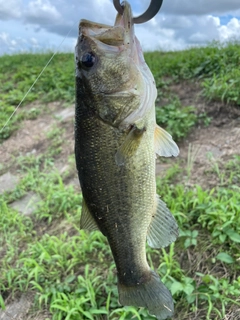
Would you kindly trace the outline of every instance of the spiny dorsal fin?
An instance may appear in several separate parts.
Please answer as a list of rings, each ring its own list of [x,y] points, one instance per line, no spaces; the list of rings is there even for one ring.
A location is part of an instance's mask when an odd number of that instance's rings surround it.
[[[80,221],[80,229],[88,230],[90,231],[94,231],[99,230],[99,229],[87,206],[85,201],[83,197],[82,204],[82,209]]]
[[[176,221],[164,202],[160,199],[158,195],[156,195],[156,209],[151,222],[148,229],[147,240],[150,247],[154,248],[158,248],[165,247],[175,241],[178,236],[178,226]]]
[[[179,149],[175,142],[173,140],[171,135],[163,129],[157,125],[156,124],[154,136],[155,148],[155,153],[159,155],[160,156],[168,157],[175,156],[175,157],[178,156],[179,152]]]

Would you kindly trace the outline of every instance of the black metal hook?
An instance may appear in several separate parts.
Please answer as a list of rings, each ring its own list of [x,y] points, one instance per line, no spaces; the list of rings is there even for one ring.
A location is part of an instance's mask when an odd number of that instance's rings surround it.
[[[158,12],[160,9],[162,5],[163,0],[151,0],[151,2],[147,10],[141,15],[137,17],[133,17],[133,22],[134,24],[138,24],[146,22],[153,18]],[[124,3],[123,1],[121,5],[119,0],[113,0],[113,5],[114,3],[115,8],[118,12],[118,13],[122,15],[123,13],[124,7]]]

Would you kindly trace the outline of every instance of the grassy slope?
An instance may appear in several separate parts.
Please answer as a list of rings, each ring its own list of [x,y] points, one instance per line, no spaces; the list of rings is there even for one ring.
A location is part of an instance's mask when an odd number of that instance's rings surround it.
[[[53,135],[49,142],[48,152],[37,157],[31,156],[22,157],[17,160],[17,168],[22,179],[14,191],[3,195],[0,199],[0,306],[4,307],[4,301],[7,297],[16,295],[20,292],[31,291],[35,294],[35,306],[50,310],[53,319],[130,319],[135,315],[137,319],[154,319],[144,310],[137,311],[133,307],[119,307],[116,284],[116,276],[111,254],[105,238],[98,232],[88,234],[78,229],[81,209],[81,196],[75,192],[73,188],[63,184],[67,177],[63,177],[54,169],[55,147],[59,147],[58,135]],[[170,169],[162,179],[158,180],[159,192],[176,217],[181,231],[179,239],[167,249],[159,250],[148,249],[148,258],[152,267],[156,268],[164,281],[171,291],[176,302],[176,315],[174,319],[222,319],[234,309],[240,306],[240,268],[239,264],[240,222],[240,158],[236,157],[226,165],[224,176],[225,188],[218,187],[213,190],[203,190],[200,185],[188,189],[184,184],[176,183],[183,174],[177,165]],[[176,139],[183,139],[197,120],[193,110],[180,104],[178,98],[170,93],[167,85],[184,79],[190,81],[196,80],[200,82],[206,99],[218,99],[240,105],[239,80],[240,47],[236,44],[231,44],[223,49],[213,45],[203,49],[192,49],[184,52],[168,53],[155,52],[146,54],[146,59],[154,74],[160,95],[166,96],[168,101],[162,109],[157,110],[158,122],[165,125]],[[4,124],[9,115],[22,98],[48,59],[50,55],[20,55],[0,57],[0,65],[5,69],[0,78],[4,85],[0,89],[2,106],[0,116],[0,127]],[[74,67],[72,54],[62,54],[56,56],[23,104],[34,100],[53,101],[59,99],[70,103],[74,98]],[[12,201],[21,197],[29,191],[33,191],[40,196],[42,200],[33,216],[25,217],[20,215],[9,206]],[[20,122],[27,118],[37,117],[42,110],[26,109],[22,105],[22,110],[2,132],[0,138],[5,139],[18,127]],[[74,167],[73,157],[69,157],[69,164]]]

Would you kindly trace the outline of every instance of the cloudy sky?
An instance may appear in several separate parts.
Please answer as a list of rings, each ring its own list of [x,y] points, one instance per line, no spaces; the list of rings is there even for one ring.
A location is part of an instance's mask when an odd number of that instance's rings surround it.
[[[31,51],[44,51],[48,50],[61,51],[73,51],[78,33],[78,26],[79,20],[83,18],[112,25],[114,23],[116,12],[111,0],[0,0],[0,54]],[[163,4],[161,9],[157,16],[149,22],[141,25],[136,25],[135,30],[144,50],[154,50],[158,49],[169,50],[181,50],[193,45],[203,45],[209,41],[216,40],[224,42],[229,39],[236,39],[240,40],[240,0],[163,0]],[[135,16],[140,15],[148,6],[151,0],[127,0],[131,3]]]

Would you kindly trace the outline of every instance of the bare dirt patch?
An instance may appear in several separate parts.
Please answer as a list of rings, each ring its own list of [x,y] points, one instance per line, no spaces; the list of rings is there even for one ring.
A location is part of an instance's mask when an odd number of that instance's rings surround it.
[[[212,177],[205,175],[205,172],[210,172],[217,161],[220,165],[225,163],[235,155],[240,155],[240,109],[235,106],[225,105],[220,102],[208,102],[201,96],[201,89],[198,83],[181,82],[181,83],[171,86],[171,91],[178,95],[178,96],[183,106],[194,106],[197,114],[206,113],[211,119],[210,125],[206,126],[202,125],[194,128],[185,140],[179,143],[180,153],[179,157],[181,165],[186,171],[190,172],[189,176],[186,178],[187,184],[192,185],[197,183],[205,187],[211,187],[218,184],[218,180],[212,180]],[[157,164],[157,174],[163,174],[165,170],[172,165],[159,163]]]
[[[55,127],[58,127],[64,129],[61,138],[61,153],[56,160],[56,167],[61,170],[66,163],[69,155],[73,154],[74,146],[74,126],[73,122],[74,114],[74,106],[65,108],[62,102],[54,102],[48,104],[44,107],[47,111],[34,120],[25,120],[17,131],[12,134],[10,138],[4,141],[0,146],[0,175],[9,169],[12,173],[16,172],[16,160],[21,156],[32,155],[37,156],[45,153],[51,142],[47,137],[47,133]],[[42,108],[41,104],[34,103],[34,107]]]
[[[207,177],[204,176],[204,172],[211,170],[213,165],[214,161],[224,162],[236,155],[240,155],[240,109],[234,106],[230,106],[224,105],[220,102],[206,102],[201,95],[201,89],[198,83],[181,82],[181,83],[172,85],[170,89],[179,96],[182,105],[191,105],[195,107],[197,114],[204,112],[211,118],[211,122],[209,126],[201,126],[194,128],[188,137],[183,141],[179,143],[180,151],[179,159],[183,168],[190,170],[191,174],[188,178],[188,183],[192,184],[196,183],[208,186],[216,184],[216,181],[206,181]],[[44,153],[47,149],[50,143],[46,137],[47,133],[54,125],[64,129],[64,133],[61,137],[62,141],[61,152],[55,160],[55,166],[62,173],[69,169],[67,165],[67,160],[69,156],[73,154],[74,148],[74,107],[66,108],[59,102],[48,104],[46,108],[49,111],[40,116],[35,120],[28,120],[24,121],[19,130],[14,133],[11,137],[0,145],[0,161],[6,172],[6,166],[11,168],[12,172],[16,158],[22,155],[32,154],[37,155]],[[157,174],[163,174],[172,164],[157,163]],[[78,183],[75,170],[68,178],[68,182],[72,183],[77,187]]]
[[[210,125],[206,127],[202,125],[198,127],[194,128],[186,140],[179,143],[180,151],[179,161],[182,169],[190,173],[185,182],[189,185],[198,184],[204,187],[211,187],[217,185],[219,181],[214,177],[205,173],[212,170],[214,162],[225,163],[235,155],[240,155],[240,110],[233,106],[227,106],[217,102],[206,102],[201,95],[201,89],[197,83],[190,84],[184,82],[171,87],[172,91],[178,95],[182,105],[194,105],[197,113],[206,112],[212,119]],[[0,174],[9,171],[17,174],[16,161],[17,157],[29,154],[37,155],[44,154],[49,147],[50,142],[46,137],[47,132],[54,126],[64,129],[62,136],[61,152],[55,158],[54,163],[61,175],[70,169],[70,173],[65,181],[66,184],[71,183],[79,190],[79,186],[75,166],[69,167],[68,162],[68,158],[74,153],[74,126],[73,122],[74,106],[67,109],[59,102],[55,102],[47,105],[48,112],[42,114],[35,120],[28,120],[24,121],[20,129],[14,133],[11,137],[0,145],[0,162],[3,168],[1,173],[1,165],[0,167]],[[52,317],[47,312],[35,313],[30,312],[33,302],[32,298],[24,295],[17,301],[9,302],[6,312],[0,312],[0,319],[29,319],[42,320]],[[157,175],[162,175],[176,161],[172,158],[173,162],[163,163],[161,162],[157,164]],[[74,232],[66,226],[60,223],[51,226],[51,230],[46,231],[55,235],[62,228],[68,232]],[[239,309],[234,309],[224,318],[227,320],[240,319],[239,314]],[[47,229],[40,225],[37,234],[44,233]],[[200,319],[200,314],[195,314],[191,319]],[[195,256],[197,263],[200,263],[200,258]],[[190,259],[187,263],[194,263]]]
[[[20,129],[14,132],[9,139],[5,140],[0,146],[0,163],[7,167],[13,165],[16,158],[23,155],[32,154],[39,154],[44,152],[47,147],[46,134],[51,127],[56,121],[52,113],[57,109],[62,107],[59,102],[55,102],[47,105],[48,113],[45,113],[34,120],[27,120],[22,122]],[[42,108],[40,104],[35,103],[34,105],[35,107]]]

